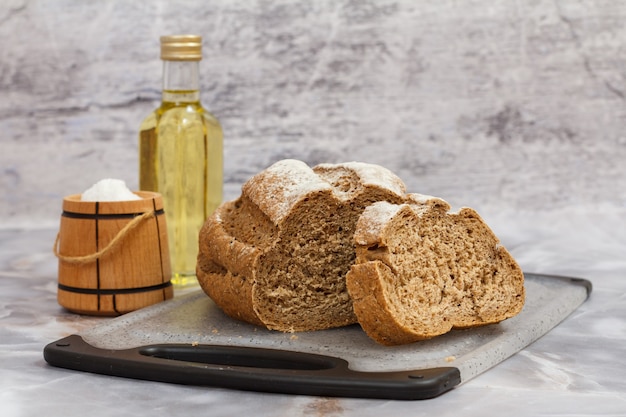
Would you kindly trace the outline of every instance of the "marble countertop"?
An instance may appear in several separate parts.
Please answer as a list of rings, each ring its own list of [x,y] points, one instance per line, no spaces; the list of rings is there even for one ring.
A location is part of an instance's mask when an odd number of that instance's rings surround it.
[[[51,367],[44,361],[42,352],[45,345],[62,337],[88,329],[108,319],[75,315],[62,309],[56,302],[56,260],[51,251],[56,229],[0,229],[0,382],[0,416],[133,416],[212,415],[299,416],[461,415],[466,416],[504,415],[510,416],[626,416],[626,360],[626,235],[625,208],[594,208],[592,210],[563,210],[540,214],[509,211],[483,216],[526,271],[581,277],[592,281],[594,289],[590,298],[561,324],[530,346],[488,371],[438,398],[422,401],[397,401],[281,395],[141,381],[78,372]]]

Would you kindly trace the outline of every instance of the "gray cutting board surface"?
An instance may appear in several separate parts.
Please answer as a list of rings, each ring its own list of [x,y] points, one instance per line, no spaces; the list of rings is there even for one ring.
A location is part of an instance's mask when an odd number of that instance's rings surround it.
[[[157,344],[221,345],[274,349],[330,356],[346,360],[351,370],[369,372],[398,371],[452,366],[459,369],[462,383],[489,369],[527,346],[555,327],[586,300],[591,290],[591,284],[585,280],[526,273],[526,301],[523,311],[515,317],[494,325],[462,330],[454,330],[447,334],[428,340],[400,346],[390,347],[379,345],[368,337],[358,325],[322,331],[290,333],[277,332],[234,320],[226,315],[200,290],[114,319],[80,334],[84,341],[97,348],[117,350]]]

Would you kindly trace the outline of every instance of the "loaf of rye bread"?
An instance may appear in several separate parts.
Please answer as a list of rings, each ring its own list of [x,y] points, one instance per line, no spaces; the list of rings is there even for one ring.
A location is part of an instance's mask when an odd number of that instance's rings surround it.
[[[355,233],[357,259],[347,276],[347,285],[359,323],[371,338],[384,345],[397,345],[430,338],[447,332],[454,328],[465,328],[500,322],[519,313],[525,302],[524,277],[520,267],[477,213],[472,208],[464,208],[452,214],[448,203],[438,198],[412,194],[404,204],[378,202],[368,207],[359,219]]]
[[[354,233],[357,221],[365,208],[376,201],[403,202],[406,197],[404,183],[390,171],[380,166],[356,162],[333,165],[324,163],[312,168],[300,161],[283,159],[254,176],[242,186],[242,195],[234,201],[223,203],[205,223],[200,232],[197,277],[202,288],[222,310],[232,317],[275,330],[288,331],[318,330],[348,325],[356,322],[351,299],[346,288],[345,277],[355,259]]]
[[[308,331],[338,327],[358,322],[373,339],[383,344],[398,344],[431,337],[457,327],[467,327],[501,321],[517,313],[523,304],[523,276],[517,264],[473,210],[465,208],[457,214],[448,213],[449,207],[445,201],[406,193],[404,183],[390,171],[380,166],[365,163],[321,164],[312,168],[298,160],[282,160],[256,175],[244,184],[240,198],[222,204],[205,223],[200,233],[197,275],[201,287],[225,313],[234,318],[279,331]]]

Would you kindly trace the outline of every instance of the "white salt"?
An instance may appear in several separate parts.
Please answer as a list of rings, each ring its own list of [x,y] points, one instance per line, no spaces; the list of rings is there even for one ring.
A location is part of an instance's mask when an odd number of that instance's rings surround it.
[[[117,179],[102,179],[85,191],[83,193],[81,197],[81,201],[122,201],[137,200],[141,199],[138,195],[134,194],[126,185],[125,181]]]

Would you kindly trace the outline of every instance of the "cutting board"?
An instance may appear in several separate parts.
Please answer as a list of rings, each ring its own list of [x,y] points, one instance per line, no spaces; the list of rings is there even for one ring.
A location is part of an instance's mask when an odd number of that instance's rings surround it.
[[[81,371],[155,381],[291,394],[415,400],[436,397],[466,382],[521,350],[551,330],[583,303],[591,293],[591,283],[584,279],[526,273],[525,277],[526,303],[520,314],[501,323],[471,329],[457,330],[429,340],[393,347],[379,345],[369,338],[358,325],[322,331],[293,333],[272,331],[228,318],[201,290],[118,317],[79,334],[75,334],[49,344],[44,348],[44,358],[50,365]]]

